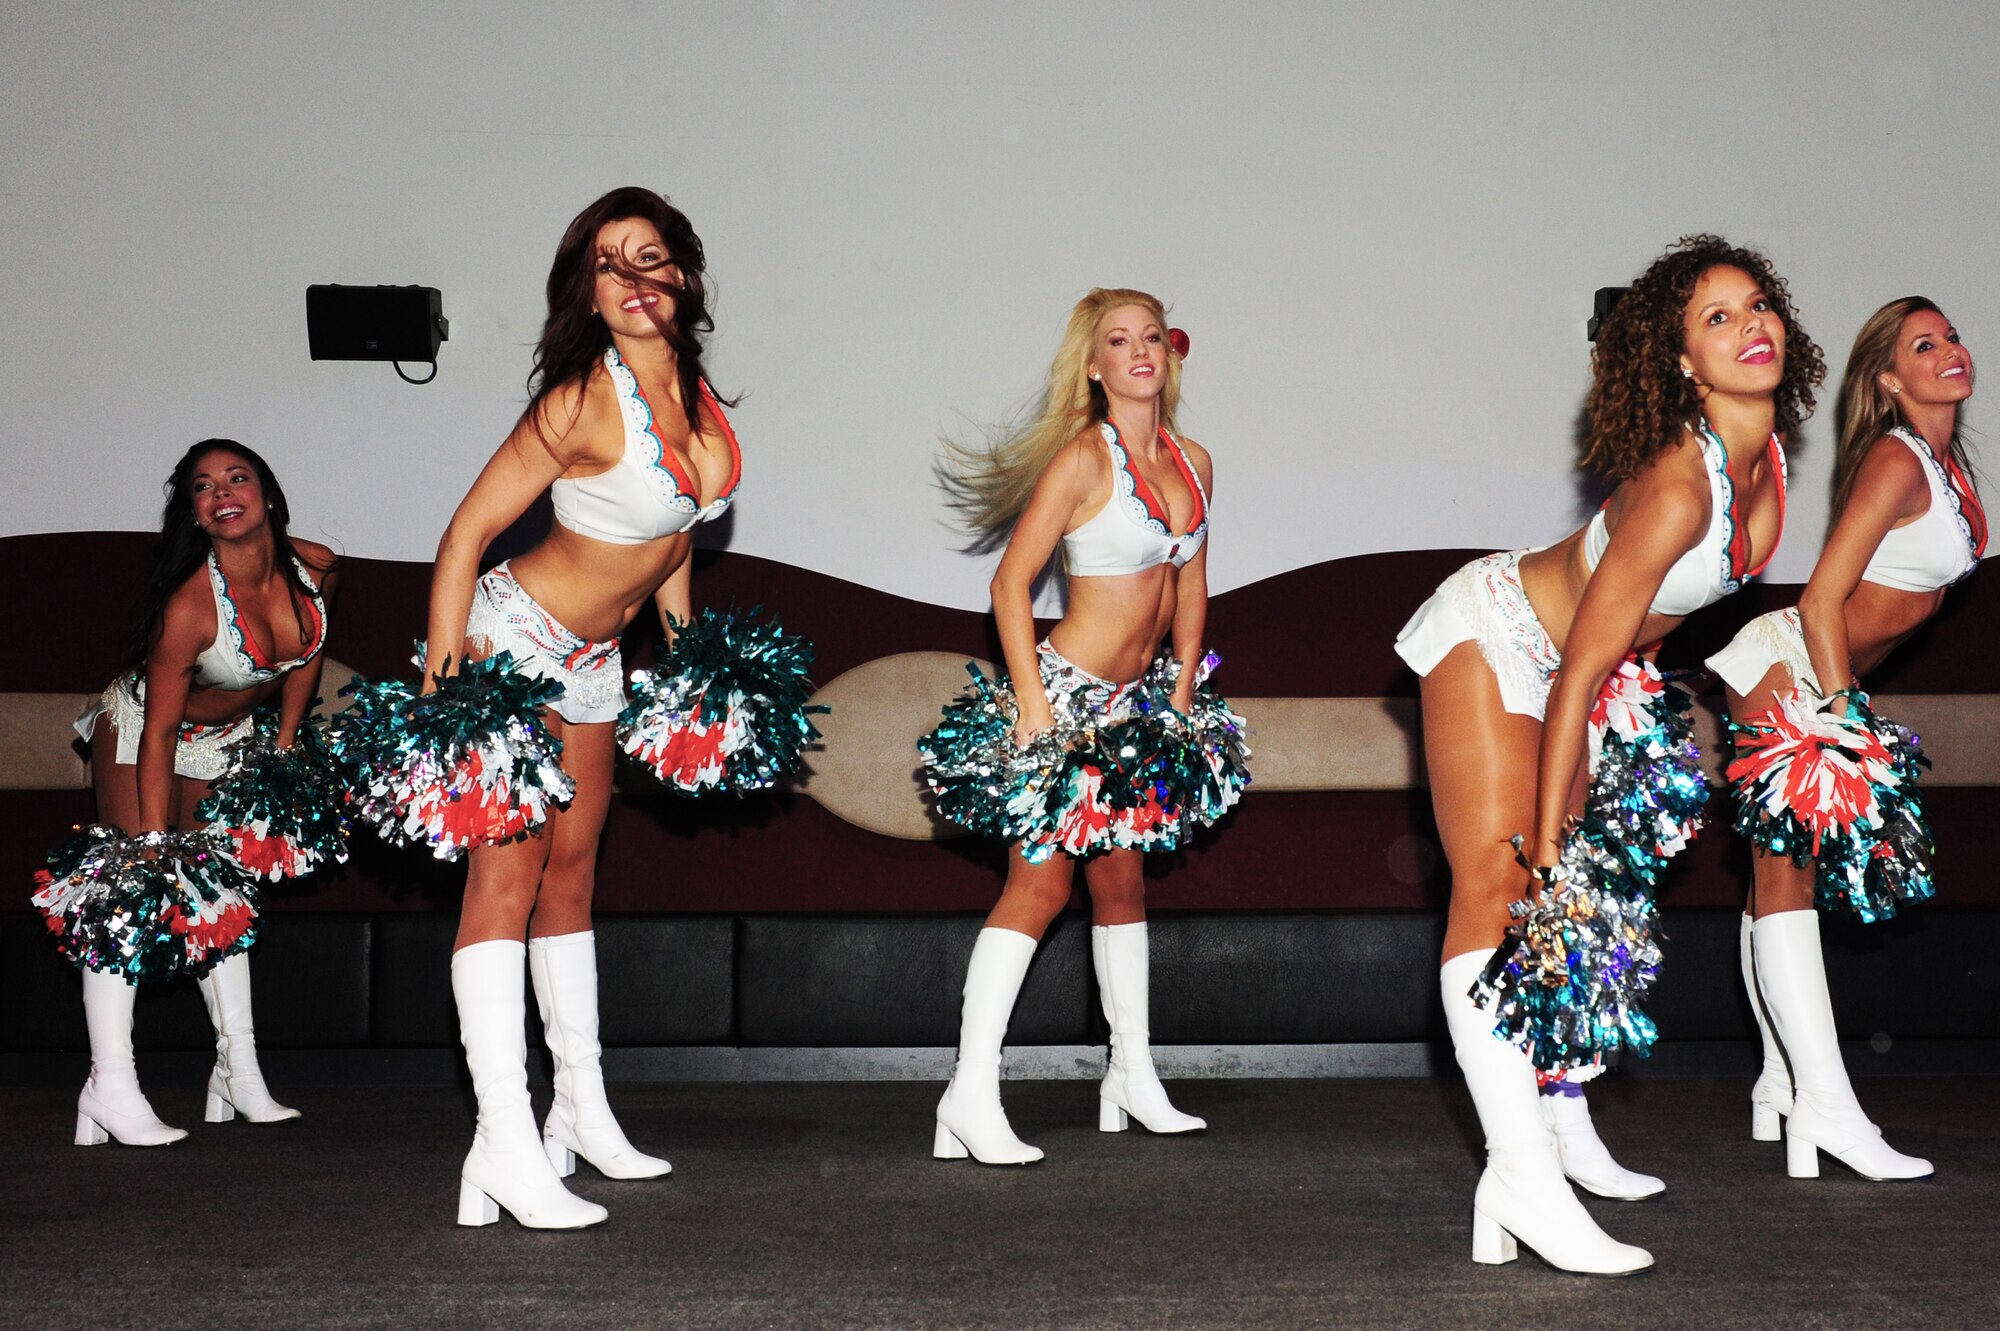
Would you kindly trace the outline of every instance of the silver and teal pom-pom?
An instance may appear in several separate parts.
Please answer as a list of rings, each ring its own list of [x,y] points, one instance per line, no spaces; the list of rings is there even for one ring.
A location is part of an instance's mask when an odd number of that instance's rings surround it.
[[[1251,779],[1246,722],[1213,687],[1209,679],[1222,658],[1209,651],[1198,664],[1191,706],[1185,716],[1172,711],[1170,698],[1180,672],[1180,662],[1166,655],[1157,659],[1148,674],[1148,683],[1163,696],[1163,723],[1184,738],[1191,752],[1173,755],[1178,770],[1175,785],[1182,793],[1184,813],[1200,827],[1212,826],[1240,800]]]
[[[775,618],[759,624],[757,607],[745,614],[704,609],[690,624],[673,623],[673,640],[656,668],[631,673],[629,702],[615,731],[620,747],[672,789],[687,794],[718,792],[737,794],[764,789],[799,770],[804,749],[820,737],[809,716],[829,709],[808,703],[813,648],[803,637],[785,632]]]
[[[1115,849],[1175,850],[1191,828],[1185,813],[1207,763],[1160,694],[1142,688],[1127,716],[1111,721],[1099,719],[1080,701],[1051,699],[1059,723],[1023,747],[1014,742],[1017,705],[1010,681],[990,679],[974,665],[967,664],[974,683],[945,708],[940,724],[918,743],[939,813],[976,833],[1018,845],[1029,863],[1042,863],[1059,852],[1083,859]]]
[[[48,869],[37,873],[32,905],[42,913],[58,952],[78,967],[101,973],[122,974],[132,983],[202,975],[231,953],[247,950],[256,940],[258,924],[257,886],[208,831],[153,833],[131,839],[111,827],[91,825],[48,854]]]
[[[352,772],[354,813],[392,844],[423,844],[440,860],[455,860],[469,849],[516,840],[536,832],[575,796],[575,783],[561,765],[562,744],[542,720],[543,707],[561,696],[561,684],[526,673],[505,650],[440,676],[433,691],[421,694],[401,680],[360,681],[343,690],[354,702],[329,723],[329,741],[337,757]]]
[[[1583,819],[1603,846],[1616,850],[1648,886],[1655,885],[1666,862],[1685,849],[1699,829],[1710,791],[1693,738],[1692,697],[1681,687],[1666,680],[1651,663],[1633,657],[1612,672],[1593,707],[1590,725],[1591,773]]]
[[[1648,888],[1621,853],[1579,826],[1566,839],[1559,862],[1529,900],[1513,903],[1514,922],[1470,992],[1476,1002],[1493,1001],[1498,1036],[1522,1048],[1538,1071],[1552,1079],[1613,1062],[1621,1053],[1648,1054],[1658,1031],[1642,1005],[1662,959],[1655,935],[1656,910]]]
[[[227,841],[231,854],[252,877],[274,881],[307,875],[325,863],[347,860],[347,784],[322,734],[322,724],[309,717],[301,724],[290,749],[278,749],[276,716],[261,713],[250,735],[228,747],[228,766],[195,813]]]

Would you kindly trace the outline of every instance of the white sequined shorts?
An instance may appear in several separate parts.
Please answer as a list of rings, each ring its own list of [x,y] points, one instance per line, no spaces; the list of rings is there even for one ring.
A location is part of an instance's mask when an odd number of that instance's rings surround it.
[[[104,717],[113,728],[116,741],[115,759],[121,765],[135,765],[144,724],[144,681],[134,673],[115,680],[73,723],[73,728],[87,742],[91,741],[98,718]],[[178,776],[210,782],[221,775],[226,765],[225,747],[249,735],[253,723],[249,714],[232,722],[212,725],[183,721],[175,748],[174,770]]]
[[[1396,650],[1419,676],[1428,675],[1458,643],[1473,641],[1496,679],[1505,711],[1543,719],[1552,683],[1562,656],[1540,623],[1521,584],[1518,565],[1524,550],[1498,552],[1476,559],[1457,570],[1416,611],[1397,636]]]
[[[1070,661],[1044,639],[1037,648],[1043,685],[1059,728],[1069,728],[1093,717],[1101,722],[1114,723],[1129,719],[1141,680],[1120,684],[1088,672]]]
[[[1734,692],[1745,697],[1756,689],[1774,664],[1788,667],[1795,687],[1815,698],[1823,695],[1808,653],[1797,607],[1762,614],[1746,623],[1723,649],[1706,659],[1706,664]]]
[[[485,574],[477,583],[465,637],[482,656],[510,650],[517,665],[528,674],[560,683],[565,691],[551,706],[567,722],[585,724],[613,721],[621,714],[626,700],[619,641],[592,642],[578,636],[542,608],[516,581],[505,562]]]

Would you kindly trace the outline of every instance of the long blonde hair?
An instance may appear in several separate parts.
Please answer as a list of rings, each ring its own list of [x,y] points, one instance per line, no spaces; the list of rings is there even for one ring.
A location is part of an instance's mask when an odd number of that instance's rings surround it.
[[[1100,288],[1091,290],[1071,311],[1061,343],[1051,364],[1043,394],[1024,421],[996,429],[980,442],[970,445],[945,437],[945,454],[936,467],[938,480],[964,528],[976,536],[975,546],[988,548],[1003,541],[1026,506],[1040,476],[1063,447],[1108,418],[1108,402],[1102,386],[1088,377],[1097,324],[1107,311],[1126,305],[1142,306],[1166,331],[1166,312],[1158,298],[1134,289]],[[1160,406],[1161,425],[1174,434],[1181,379],[1181,357],[1169,348]]]
[[[1901,422],[1897,399],[1879,381],[1892,367],[1904,320],[1917,312],[1943,313],[1933,301],[1921,296],[1908,296],[1889,302],[1874,313],[1859,330],[1846,365],[1836,405],[1837,447],[1833,479],[1830,523],[1838,520],[1851,496],[1860,465],[1873,444]],[[1974,474],[1962,440],[1963,422],[1955,415],[1953,432],[1946,445],[1950,457],[1969,478]]]

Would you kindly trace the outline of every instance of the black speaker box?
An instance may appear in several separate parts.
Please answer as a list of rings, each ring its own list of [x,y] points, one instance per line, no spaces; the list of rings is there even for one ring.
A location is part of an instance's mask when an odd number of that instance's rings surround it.
[[[357,286],[321,284],[307,287],[307,314],[310,357],[314,360],[344,360],[436,362],[439,345],[448,337],[448,324],[441,311],[441,292],[435,288],[416,286]]]

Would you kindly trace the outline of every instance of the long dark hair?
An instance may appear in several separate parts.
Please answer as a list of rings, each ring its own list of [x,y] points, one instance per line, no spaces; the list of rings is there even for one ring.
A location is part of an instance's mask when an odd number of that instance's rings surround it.
[[[637,288],[659,292],[673,301],[674,317],[659,324],[663,335],[675,354],[683,409],[691,432],[701,430],[699,384],[707,377],[701,362],[703,334],[712,331],[702,243],[686,216],[659,194],[639,186],[612,189],[574,217],[561,239],[546,283],[548,313],[527,381],[529,400],[524,416],[549,443],[541,428],[541,409],[546,397],[569,382],[586,382],[612,337],[591,306],[597,266],[596,236],[608,222],[640,218],[655,226],[680,277],[678,286],[647,275],[622,255],[610,260],[616,273]],[[735,401],[717,396],[727,406]]]
[[[211,452],[226,451],[242,459],[257,475],[267,508],[267,522],[279,564],[292,586],[295,607],[310,599],[314,592],[288,556],[297,553],[288,534],[289,506],[282,488],[268,463],[252,449],[230,439],[212,438],[195,443],[181,456],[163,486],[165,498],[159,538],[154,547],[148,583],[140,602],[124,650],[121,671],[143,670],[163,626],[166,607],[173,595],[202,568],[213,547],[208,534],[200,528],[194,514],[192,482],[197,462]]]

